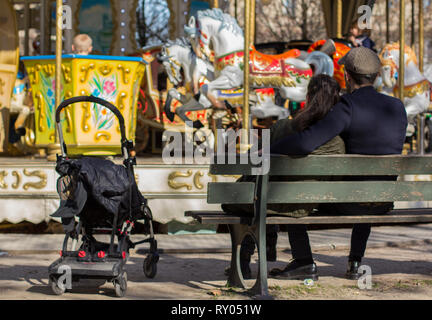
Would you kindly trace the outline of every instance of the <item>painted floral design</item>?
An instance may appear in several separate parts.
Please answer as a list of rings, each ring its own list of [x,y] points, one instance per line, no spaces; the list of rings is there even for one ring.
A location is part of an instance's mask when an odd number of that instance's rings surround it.
[[[95,72],[90,82],[90,91],[93,96],[101,98],[114,104],[115,105],[116,98],[118,93],[118,81],[117,76],[118,75],[114,74],[110,77],[103,77],[98,74],[98,72]],[[109,130],[114,123],[115,119],[115,115],[108,109],[104,107],[97,104],[92,104],[91,111],[93,123],[97,130]]]
[[[55,120],[54,118],[56,106],[55,105],[55,76],[47,76],[42,72],[40,72],[40,76],[41,82],[40,81],[41,88],[40,92],[42,93],[45,103],[46,108],[44,108],[46,120],[47,128],[49,129],[53,129],[55,125]],[[60,101],[64,100],[64,96],[63,87],[61,83],[61,94]],[[64,115],[62,112],[62,120],[64,119]]]

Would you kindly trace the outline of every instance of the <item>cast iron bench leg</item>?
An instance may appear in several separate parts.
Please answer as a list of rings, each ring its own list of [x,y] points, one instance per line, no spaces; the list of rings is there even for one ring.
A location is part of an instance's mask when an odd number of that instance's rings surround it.
[[[248,226],[240,224],[230,224],[228,225],[230,233],[232,246],[231,264],[230,273],[228,279],[228,285],[231,286],[243,288],[247,288],[243,278],[240,267],[240,250],[242,241],[248,230]]]
[[[254,231],[254,236],[258,249],[258,258],[259,263],[258,268],[257,279],[254,285],[251,289],[251,292],[255,294],[257,299],[272,299],[268,292],[267,269],[266,230],[266,220],[261,217],[257,217],[257,221],[253,227]]]

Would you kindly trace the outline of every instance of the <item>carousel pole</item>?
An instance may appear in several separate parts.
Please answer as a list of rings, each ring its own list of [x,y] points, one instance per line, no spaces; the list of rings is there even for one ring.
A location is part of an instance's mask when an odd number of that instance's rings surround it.
[[[251,7],[250,16],[252,17],[250,20],[250,45],[253,45],[255,41],[256,26],[255,25],[255,17],[256,11],[255,13],[256,5],[256,0],[251,0]]]
[[[248,135],[249,131],[249,51],[251,35],[251,1],[255,0],[245,0],[244,29],[245,29],[244,38],[244,69],[243,102],[243,127],[242,131],[241,138],[240,152],[246,152],[248,149],[249,139]]]
[[[60,103],[61,95],[61,73],[62,51],[62,37],[63,9],[63,5],[62,0],[56,0],[56,54],[55,83],[55,102],[57,107]]]
[[[61,102],[61,74],[62,52],[62,35],[63,13],[63,5],[62,0],[56,0],[56,47],[55,72],[55,102],[56,108]],[[48,153],[47,160],[52,161],[56,161],[56,154],[59,152],[60,148],[56,132],[54,132],[54,143],[48,145]],[[54,121],[54,119],[51,120]]]
[[[419,10],[418,16],[419,30],[419,69],[423,74],[424,44],[424,30],[423,7],[423,0],[418,0]],[[417,142],[418,140],[417,149],[417,153],[424,156],[424,139],[425,119],[425,115],[422,113],[418,115],[417,122],[418,131]]]
[[[411,47],[414,48],[415,42],[415,0],[411,0]]]
[[[405,63],[404,55],[405,39],[405,0],[400,0],[400,23],[399,27],[400,39],[400,44],[399,71],[398,77],[399,95],[399,99],[403,101],[404,97],[404,85]]]
[[[424,24],[423,5],[423,0],[419,0],[419,11],[418,16],[419,22],[419,68],[422,73],[423,73],[424,61]]]
[[[342,0],[336,0],[336,15],[337,13],[336,19],[337,17],[336,26],[336,37],[340,39],[342,38]]]
[[[389,19],[390,13],[390,6],[389,8],[390,3],[388,2],[391,0],[386,0],[386,43],[389,43],[390,41],[390,26],[389,22],[390,18]]]

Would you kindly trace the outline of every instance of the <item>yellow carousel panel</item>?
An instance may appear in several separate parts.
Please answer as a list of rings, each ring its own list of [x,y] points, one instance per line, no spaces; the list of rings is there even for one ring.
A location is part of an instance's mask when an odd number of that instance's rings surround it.
[[[62,60],[61,100],[76,96],[91,95],[101,98],[114,104],[121,112],[125,120],[127,138],[134,140],[135,136],[137,113],[137,102],[140,86],[145,70],[146,63],[142,58],[92,55],[85,56],[79,55],[63,55]],[[73,154],[98,155],[109,155],[120,154],[120,133],[118,121],[114,114],[102,106],[90,103],[77,103],[66,108],[62,115],[62,122],[65,141],[68,146],[68,153]],[[55,142],[55,128],[54,124],[55,102],[55,56],[22,57],[28,73],[35,107],[36,146],[43,147]]]

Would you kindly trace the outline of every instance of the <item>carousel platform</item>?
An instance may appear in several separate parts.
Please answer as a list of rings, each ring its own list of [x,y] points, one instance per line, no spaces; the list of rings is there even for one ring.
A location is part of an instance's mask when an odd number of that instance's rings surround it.
[[[163,224],[175,221],[182,223],[189,223],[191,218],[184,217],[184,211],[191,210],[218,210],[219,206],[206,204],[207,192],[207,183],[217,178],[208,174],[209,165],[190,164],[193,162],[181,159],[180,164],[165,164],[159,156],[138,157],[135,169],[135,176],[140,190],[149,201],[155,221]],[[50,220],[50,214],[56,210],[59,204],[59,199],[56,189],[56,183],[58,175],[55,171],[55,162],[48,161],[44,158],[28,157],[1,157],[0,162],[0,222],[17,223],[27,221],[35,224]],[[113,161],[120,164],[123,160],[117,156]],[[228,181],[233,181],[234,177],[222,177]]]

